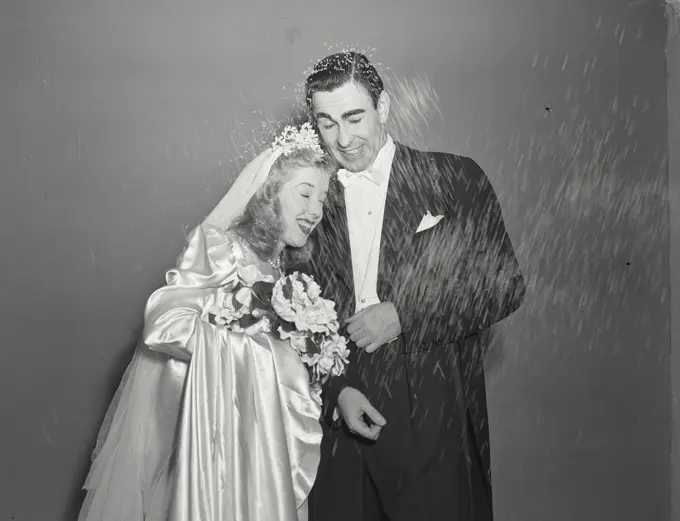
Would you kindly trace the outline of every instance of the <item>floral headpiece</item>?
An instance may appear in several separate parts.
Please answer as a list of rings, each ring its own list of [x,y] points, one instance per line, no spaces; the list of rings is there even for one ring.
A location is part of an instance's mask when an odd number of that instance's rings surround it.
[[[299,130],[295,127],[291,126],[286,126],[281,136],[277,137],[273,143],[272,148],[277,151],[281,151],[286,157],[296,150],[310,149],[318,152],[322,152],[318,136],[310,123],[304,123]]]

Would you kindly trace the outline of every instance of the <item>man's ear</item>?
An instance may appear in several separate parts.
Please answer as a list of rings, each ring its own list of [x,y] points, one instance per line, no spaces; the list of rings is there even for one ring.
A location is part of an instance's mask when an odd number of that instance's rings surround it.
[[[378,99],[377,108],[378,113],[381,124],[385,125],[387,121],[389,113],[390,105],[390,99],[388,94],[384,89],[380,95]]]

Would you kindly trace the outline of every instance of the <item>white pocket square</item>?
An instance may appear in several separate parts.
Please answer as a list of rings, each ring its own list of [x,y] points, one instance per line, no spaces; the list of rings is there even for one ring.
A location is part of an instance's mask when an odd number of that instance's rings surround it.
[[[416,234],[432,227],[439,223],[439,222],[443,217],[443,215],[434,216],[428,211],[421,221],[416,231]]]

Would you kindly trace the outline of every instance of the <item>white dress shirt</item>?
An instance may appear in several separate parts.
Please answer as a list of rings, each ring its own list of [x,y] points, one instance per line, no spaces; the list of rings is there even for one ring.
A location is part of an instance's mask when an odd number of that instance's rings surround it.
[[[338,178],[345,188],[345,197],[356,303],[356,312],[380,302],[377,293],[377,285],[382,229],[386,197],[392,164],[396,148],[392,139],[389,135],[385,144],[381,149],[372,165],[366,171],[355,173],[349,172],[343,169],[338,172]]]

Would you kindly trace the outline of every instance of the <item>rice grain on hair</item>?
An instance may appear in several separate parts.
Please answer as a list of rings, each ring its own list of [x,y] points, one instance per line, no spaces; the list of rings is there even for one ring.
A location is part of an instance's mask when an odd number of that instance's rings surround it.
[[[379,98],[384,89],[383,81],[374,66],[365,55],[354,51],[346,51],[333,54],[317,61],[312,72],[307,78],[305,84],[305,100],[307,107],[311,111],[313,94],[317,92],[330,92],[351,81],[361,85],[367,89],[376,109]]]

